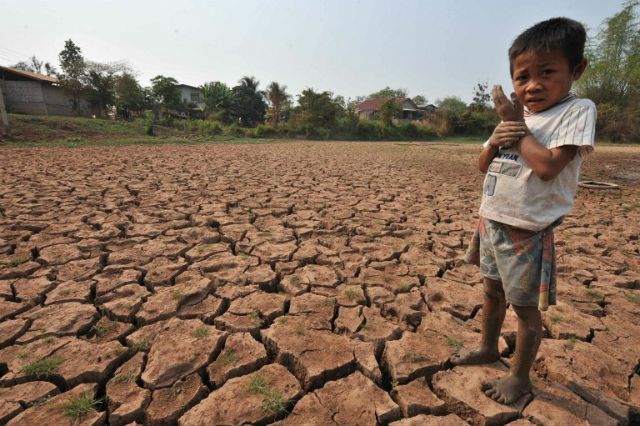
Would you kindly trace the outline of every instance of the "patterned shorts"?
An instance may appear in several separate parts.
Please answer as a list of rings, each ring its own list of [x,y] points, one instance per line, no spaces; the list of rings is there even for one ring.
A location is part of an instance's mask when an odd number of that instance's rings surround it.
[[[479,264],[482,275],[490,279],[502,282],[507,302],[517,306],[533,306],[545,310],[547,305],[556,305],[556,273],[555,252],[553,244],[553,228],[555,224],[542,231],[530,231],[513,227],[487,219],[481,219],[479,226]]]

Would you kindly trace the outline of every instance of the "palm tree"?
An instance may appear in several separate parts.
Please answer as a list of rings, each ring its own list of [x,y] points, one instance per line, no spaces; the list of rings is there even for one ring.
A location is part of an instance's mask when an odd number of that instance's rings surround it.
[[[274,127],[277,129],[280,118],[282,107],[289,101],[290,95],[286,93],[286,86],[280,86],[277,82],[273,82],[267,87],[266,94],[271,106],[271,120]]]
[[[259,91],[257,89],[259,85],[259,82],[255,77],[251,76],[244,76],[246,77],[242,77],[239,81],[240,86],[249,89],[254,92],[255,92]]]

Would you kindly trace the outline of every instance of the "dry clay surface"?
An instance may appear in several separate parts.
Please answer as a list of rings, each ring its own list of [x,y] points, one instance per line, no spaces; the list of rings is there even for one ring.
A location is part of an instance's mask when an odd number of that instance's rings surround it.
[[[455,352],[479,343],[483,290],[477,269],[459,261],[475,226],[483,176],[474,169],[478,147],[470,145],[326,142],[249,145],[206,145],[86,148],[0,149],[0,424],[113,425],[132,424],[427,425],[501,424],[522,425],[632,424],[639,421],[640,391],[640,190],[640,148],[602,147],[585,163],[585,177],[619,183],[620,191],[579,190],[574,211],[556,231],[559,265],[559,304],[544,314],[545,336],[531,376],[536,389],[509,407],[495,403],[479,391],[480,382],[504,375],[514,352],[516,318],[509,310],[499,345],[504,358],[491,365],[453,368],[448,359]]]

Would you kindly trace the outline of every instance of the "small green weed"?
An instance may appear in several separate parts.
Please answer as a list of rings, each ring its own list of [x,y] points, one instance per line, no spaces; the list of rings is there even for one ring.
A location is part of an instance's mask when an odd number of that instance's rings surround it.
[[[132,371],[129,371],[115,375],[113,379],[112,379],[114,383],[129,383],[127,384],[134,383],[137,379],[137,375]]]
[[[632,292],[625,292],[624,297],[629,301],[635,304],[636,304],[640,305],[640,294],[636,294]]]
[[[111,329],[111,325],[104,322],[99,322],[92,327],[94,334],[99,337],[106,335]]]
[[[135,352],[144,351],[148,350],[150,346],[150,342],[146,339],[141,340],[133,343],[132,348]]]
[[[552,324],[557,324],[561,321],[560,317],[554,314],[548,316],[549,319]]]
[[[27,256],[18,256],[8,259],[0,259],[0,265],[13,267],[21,264],[29,260],[31,258]]]
[[[409,292],[412,286],[411,283],[404,282],[399,285],[398,290],[401,293],[405,293]]]
[[[568,350],[573,350],[576,344],[577,340],[575,337],[572,337],[566,341],[564,345],[564,347]]]
[[[252,311],[250,314],[250,316],[254,323],[260,324],[260,315],[258,311]]]
[[[461,339],[449,337],[447,339],[447,344],[452,347],[456,349],[458,349],[465,345],[464,344],[464,343]]]
[[[358,292],[350,288],[344,290],[344,295],[350,300],[355,300],[358,296]]]
[[[194,337],[198,338],[202,338],[207,336],[209,333],[209,328],[205,326],[201,326],[197,328],[196,328],[193,333]]]
[[[586,295],[591,298],[597,299],[601,299],[604,297],[603,293],[597,290],[589,288],[587,288],[586,291]]]
[[[174,290],[171,295],[172,299],[177,300],[183,297],[183,293],[181,291],[177,290]]]
[[[230,365],[235,363],[239,358],[238,354],[234,350],[230,350],[224,353],[218,358],[221,363],[225,365]]]
[[[257,374],[252,377],[249,385],[249,389],[251,392],[260,394],[263,396],[262,405],[262,409],[267,413],[274,414],[284,410],[284,401],[281,393],[274,389],[270,388],[263,376]]]
[[[81,418],[88,413],[98,405],[99,401],[94,400],[92,393],[88,392],[85,392],[78,396],[70,398],[62,405],[65,415],[68,417],[76,420]]]
[[[61,356],[50,356],[52,357],[43,358],[36,361],[26,366],[23,370],[23,372],[26,376],[38,378],[45,378],[50,376],[54,371],[64,360]]]

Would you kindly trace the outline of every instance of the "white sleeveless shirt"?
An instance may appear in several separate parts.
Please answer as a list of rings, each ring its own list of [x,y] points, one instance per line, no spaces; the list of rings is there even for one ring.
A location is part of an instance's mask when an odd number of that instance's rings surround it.
[[[596,119],[596,109],[594,103],[587,99],[578,99],[572,94],[552,107],[539,113],[530,113],[525,110],[525,122],[532,134],[541,144],[550,149],[566,145],[575,145],[579,147],[576,155],[555,178],[549,181],[544,181],[537,177],[523,158],[517,148],[501,149],[490,165],[484,182],[480,216],[512,226],[534,231],[542,230],[571,211],[573,204],[582,162],[585,155],[593,151]]]

